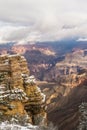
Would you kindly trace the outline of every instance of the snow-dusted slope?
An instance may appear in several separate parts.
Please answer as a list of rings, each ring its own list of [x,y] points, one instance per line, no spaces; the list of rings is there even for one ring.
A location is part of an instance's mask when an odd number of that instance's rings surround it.
[[[25,126],[23,126],[13,123],[11,123],[11,124],[7,121],[0,123],[0,130],[37,130],[39,128],[36,126],[32,126],[34,125],[29,124]]]

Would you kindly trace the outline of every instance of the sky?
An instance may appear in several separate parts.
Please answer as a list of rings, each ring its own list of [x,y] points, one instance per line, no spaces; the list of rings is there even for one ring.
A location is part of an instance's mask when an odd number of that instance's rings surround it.
[[[28,42],[33,43],[37,41],[54,41],[68,39],[75,39],[78,41],[87,41],[87,0],[0,0],[0,44],[3,43],[12,42],[16,42],[19,44],[24,44]]]

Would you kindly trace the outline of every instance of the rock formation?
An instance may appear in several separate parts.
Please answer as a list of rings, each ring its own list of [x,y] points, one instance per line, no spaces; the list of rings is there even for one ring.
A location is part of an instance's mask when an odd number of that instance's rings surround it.
[[[21,118],[26,117],[26,121],[35,125],[44,125],[46,124],[46,120],[45,103],[45,96],[40,90],[36,84],[34,76],[30,76],[29,69],[28,71],[26,59],[22,56],[16,55],[1,55],[0,58],[0,120],[5,120],[5,118],[11,120],[9,119],[16,118]]]
[[[80,116],[79,123],[78,130],[86,130],[87,128],[87,102],[82,102],[82,103],[79,107]]]

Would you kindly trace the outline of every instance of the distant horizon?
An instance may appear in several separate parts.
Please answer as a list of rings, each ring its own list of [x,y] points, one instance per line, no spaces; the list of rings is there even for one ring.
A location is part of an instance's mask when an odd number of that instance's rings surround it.
[[[55,43],[58,44],[62,43],[63,44],[67,43],[71,43],[71,42],[79,44],[80,43],[87,43],[87,41],[82,39],[81,40],[79,39],[64,39],[60,40],[48,41],[32,41],[34,42],[30,41],[25,41],[27,42],[23,43],[19,42],[21,43],[17,42],[11,41],[13,42],[9,41],[11,42],[0,43],[0,45],[8,45],[6,44],[11,45],[26,45],[30,44],[28,45],[40,44],[38,43],[43,44],[51,44]]]
[[[79,44],[85,44],[86,46],[87,42],[87,41],[83,40],[71,39],[63,39],[59,41],[58,40],[56,41],[38,41],[34,42],[28,41],[25,43],[20,43],[20,44],[17,42],[10,42],[4,43],[0,43],[0,47],[3,46],[3,47],[10,46],[8,47],[13,46],[17,45],[16,46],[18,45],[19,46],[24,46],[25,44],[25,46],[29,45],[33,46],[31,45],[37,45],[35,46],[40,45],[42,46],[45,45],[51,46],[50,45],[54,46],[58,44],[58,46],[61,45],[65,45],[63,46],[68,45],[70,46],[77,45],[79,46]]]

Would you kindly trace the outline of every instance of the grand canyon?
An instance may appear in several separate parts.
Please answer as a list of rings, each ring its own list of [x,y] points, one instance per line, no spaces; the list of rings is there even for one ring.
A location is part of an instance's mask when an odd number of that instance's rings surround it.
[[[87,102],[87,42],[83,42],[75,41],[73,40],[69,41],[65,40],[67,41],[55,42],[38,42],[34,44],[27,43],[24,45],[19,45],[15,43],[11,43],[0,45],[0,54],[2,55],[6,55],[10,54],[11,55],[18,54],[25,57],[27,61],[29,70],[30,70],[30,74],[35,76],[37,81],[38,86],[39,86],[42,91],[46,96],[46,100],[47,110],[46,110],[48,117],[48,121],[53,123],[54,125],[58,126],[58,130],[77,130],[78,127],[80,123],[81,112],[80,114],[79,110],[79,106],[83,103]]]
[[[0,130],[87,130],[87,29],[87,0],[0,0]]]

